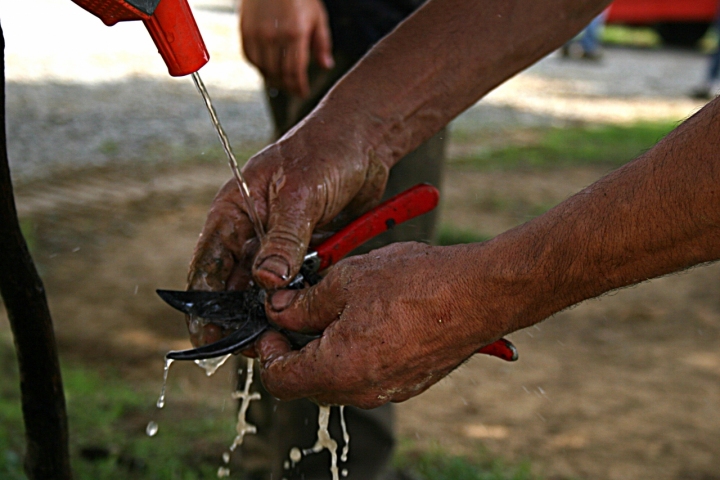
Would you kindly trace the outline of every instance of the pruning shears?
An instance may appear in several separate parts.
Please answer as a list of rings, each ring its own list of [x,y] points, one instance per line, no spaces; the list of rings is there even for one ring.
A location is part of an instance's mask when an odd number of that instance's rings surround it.
[[[217,357],[243,350],[251,345],[265,330],[278,328],[268,322],[265,312],[265,291],[255,286],[243,291],[181,291],[157,290],[158,295],[173,308],[204,322],[235,330],[230,335],[214,343],[187,350],[169,352],[165,357],[174,360],[199,360]],[[306,255],[299,273],[286,288],[299,289],[318,283],[321,279],[320,273],[341,259],[357,247],[379,234],[397,225],[434,209],[439,202],[439,191],[430,184],[419,184],[393,197],[360,217],[333,235],[314,251]],[[516,347],[506,339],[501,339],[479,349],[476,353],[488,354],[509,361],[517,361],[518,355]],[[279,329],[286,334],[295,347],[299,347],[316,337],[311,337]]]

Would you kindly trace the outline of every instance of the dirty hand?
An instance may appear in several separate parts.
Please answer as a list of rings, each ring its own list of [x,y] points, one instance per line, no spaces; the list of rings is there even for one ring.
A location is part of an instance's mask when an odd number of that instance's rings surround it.
[[[479,287],[477,253],[484,245],[443,247],[434,247],[418,243],[397,243],[365,255],[348,258],[335,265],[320,283],[308,289],[276,291],[268,301],[268,313],[272,320],[284,328],[307,333],[322,332],[322,337],[293,352],[286,338],[277,332],[267,332],[255,345],[261,364],[263,382],[270,393],[284,401],[307,396],[322,404],[339,404],[373,408],[391,401],[400,402],[419,394],[444,377],[481,347],[496,340],[512,329],[511,312],[515,311],[509,296],[503,294],[501,278],[486,277]]]
[[[240,10],[240,30],[244,52],[248,60],[259,69],[270,86],[282,89],[305,98],[309,93],[307,70],[311,55],[320,66],[327,69],[332,68],[333,64],[330,30],[326,12],[321,0],[242,0]]]
[[[320,128],[311,124],[316,121],[326,125],[325,120],[317,116],[303,122],[310,125],[268,147],[249,160],[243,170],[266,234],[261,244],[257,240],[251,221],[245,212],[245,205],[235,180],[230,180],[215,197],[193,256],[188,277],[188,290],[243,290],[252,279],[263,288],[271,290],[285,286],[298,272],[313,235],[321,236],[323,227],[328,233],[359,216],[380,201],[387,181],[388,167],[370,153],[357,132],[332,132],[332,128]],[[191,339],[196,346],[213,342],[225,335],[218,327],[211,325],[198,329],[196,325],[189,324]]]

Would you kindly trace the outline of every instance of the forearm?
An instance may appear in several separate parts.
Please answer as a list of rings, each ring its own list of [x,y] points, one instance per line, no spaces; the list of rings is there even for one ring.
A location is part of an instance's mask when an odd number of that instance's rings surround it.
[[[560,46],[590,22],[609,2],[605,0],[549,0],[545,2],[529,0],[431,0],[371,50],[353,70],[338,83],[308,120],[316,129],[319,121],[323,128],[352,129],[360,132],[366,150],[371,151],[390,166],[499,84]]]
[[[503,261],[495,262],[484,252],[485,261],[497,278],[506,279],[507,291],[513,294],[517,305],[507,307],[517,315],[511,322],[511,330],[528,326],[566,307],[609,291],[720,258],[720,139],[720,102],[714,101],[675,130],[650,151],[590,186],[535,220],[501,235],[488,245]]]

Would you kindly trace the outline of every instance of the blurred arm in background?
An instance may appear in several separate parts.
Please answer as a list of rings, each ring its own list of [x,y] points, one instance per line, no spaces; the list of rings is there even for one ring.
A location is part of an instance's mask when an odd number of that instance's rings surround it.
[[[332,45],[327,13],[321,0],[242,0],[240,8],[240,31],[244,53],[248,60],[259,69],[269,86],[303,97],[309,94],[307,68],[312,59],[322,67],[328,69],[333,67]]]

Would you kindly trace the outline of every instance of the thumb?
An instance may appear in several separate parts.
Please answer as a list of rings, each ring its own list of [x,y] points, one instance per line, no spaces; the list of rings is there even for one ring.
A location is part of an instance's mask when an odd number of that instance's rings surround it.
[[[315,286],[302,290],[279,290],[268,297],[266,310],[269,318],[278,325],[289,330],[302,333],[319,333],[341,317],[346,305],[345,290],[341,287],[339,279],[341,275],[334,275],[332,273]]]
[[[326,16],[318,22],[318,23],[313,32],[312,41],[312,51],[320,66],[326,69],[330,69],[334,67],[334,59],[332,53],[332,43],[330,30]]]
[[[272,290],[286,286],[299,270],[308,247],[314,227],[318,220],[316,212],[322,211],[313,195],[305,189],[292,187],[286,184],[286,178],[281,168],[271,181],[268,195],[269,211],[267,223],[267,233],[263,239],[252,270],[253,276],[263,289]]]

